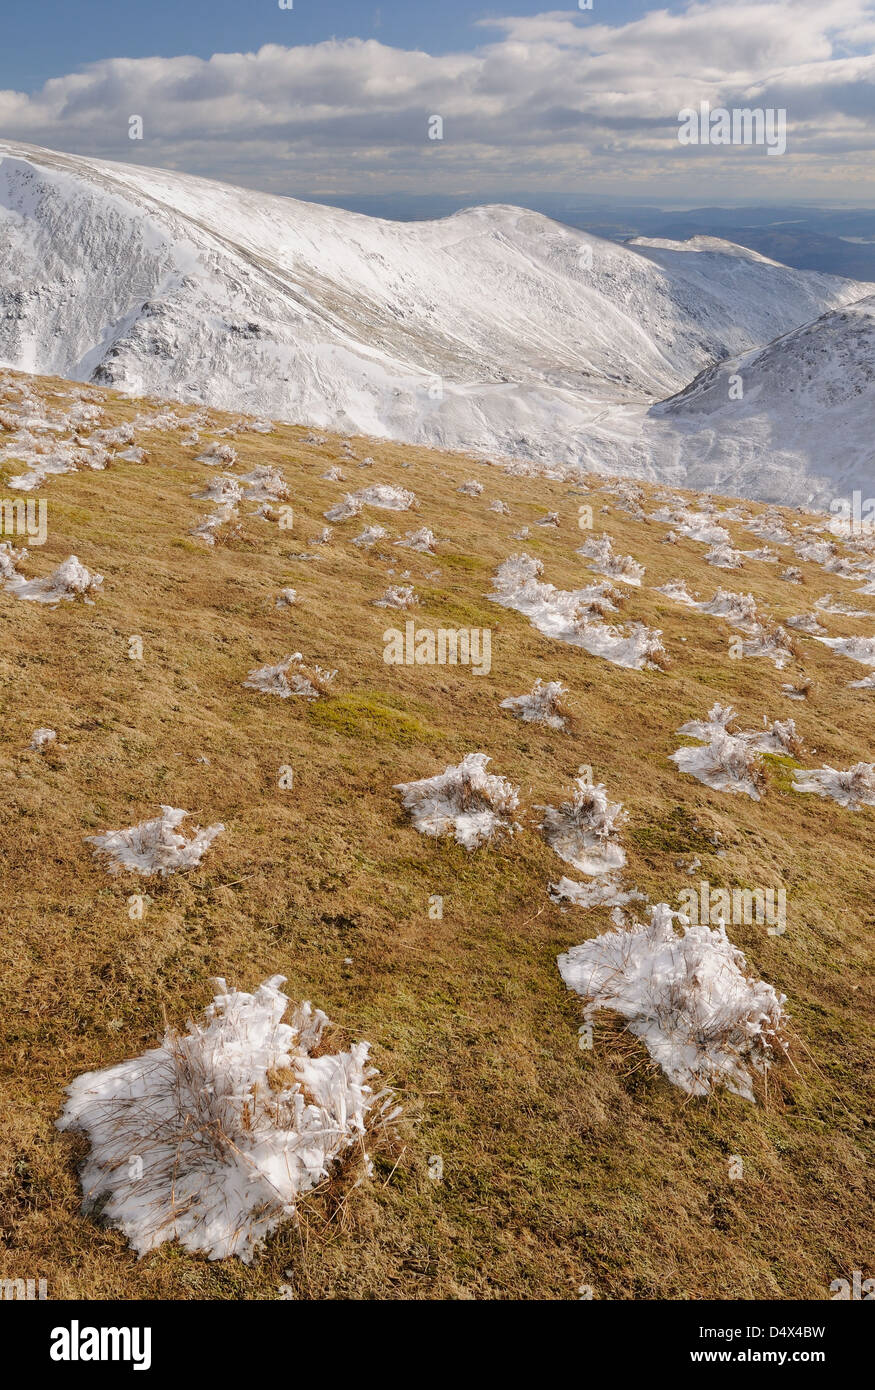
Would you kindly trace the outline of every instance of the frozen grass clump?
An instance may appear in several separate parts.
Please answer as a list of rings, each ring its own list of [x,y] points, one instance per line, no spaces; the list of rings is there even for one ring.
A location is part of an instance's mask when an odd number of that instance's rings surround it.
[[[323,513],[326,520],[333,523],[341,522],[356,516],[361,512],[362,506],[360,499],[354,494],[346,494],[342,501],[334,505]]]
[[[706,746],[697,748],[685,747],[670,755],[680,771],[687,773],[716,790],[746,794],[758,801],[765,786],[765,777],[761,753],[745,737],[729,733],[724,726],[715,726],[709,733]],[[680,732],[690,729],[688,724]],[[705,737],[695,733],[693,737]]]
[[[366,549],[370,549],[379,541],[386,538],[388,533],[384,528],[378,525],[374,525],[365,528],[358,537],[353,538],[352,544]]]
[[[78,1077],[67,1089],[68,1100],[57,1123],[60,1129],[85,1131],[91,1148],[81,1172],[84,1212],[100,1207],[102,1219],[122,1231],[139,1257],[171,1240],[212,1260],[236,1256],[248,1264],[267,1235],[294,1214],[298,1199],[330,1176],[340,1160],[357,1146],[364,1155],[367,1136],[397,1116],[388,1091],[375,1094],[371,1083],[378,1073],[369,1064],[369,1043],[359,1041],[343,1052],[324,1051],[321,1042],[329,1018],[307,1002],[294,1006],[288,1023],[282,1023],[289,1001],[281,991],[283,975],[266,980],[252,994],[228,988],[223,978],[212,981],[218,993],[202,1017],[183,1034],[168,1026],[161,1045],[132,1060]]]
[[[433,777],[395,786],[418,832],[434,837],[453,835],[457,842],[469,851],[514,832],[515,826],[511,819],[519,804],[518,790],[506,778],[487,773],[486,768],[491,759],[484,752],[466,754],[458,765],[447,767],[444,772]]]
[[[609,577],[634,586],[639,586],[646,569],[631,556],[621,556],[614,553],[611,538],[604,532],[601,537],[591,537],[578,549],[577,553],[591,560],[593,569]]]
[[[17,565],[27,558],[28,552],[26,548],[16,549],[7,541],[1,541],[0,546],[0,582],[19,580],[24,579],[18,572]]]
[[[243,475],[242,480],[247,486],[244,495],[246,500],[266,502],[284,500],[289,494],[287,485],[280,471],[268,465],[257,465],[247,475]]]
[[[338,673],[326,670],[317,665],[304,665],[302,654],[298,652],[291,655],[275,666],[266,665],[249,672],[247,678],[243,683],[243,687],[284,698],[298,696],[311,700],[326,694],[328,685]]]
[[[818,641],[852,660],[868,666],[875,666],[875,637],[852,636],[845,638],[833,638],[817,637]]]
[[[231,527],[231,523],[239,521],[239,513],[233,500],[219,505],[217,511],[205,517],[192,529],[191,534],[202,540],[211,547],[215,545],[221,528],[225,526]]]
[[[62,601],[70,601],[80,598],[87,603],[93,603],[92,595],[99,594],[103,581],[102,576],[90,573],[74,554],[65,559],[47,578],[27,580],[18,574],[6,581],[7,590],[20,599],[55,605]]]
[[[580,871],[590,875],[598,875],[622,868],[626,861],[625,852],[618,839],[619,828],[625,821],[626,815],[620,803],[609,803],[605,785],[591,786],[581,778],[576,778],[572,799],[562,803],[559,807],[543,806],[536,807],[545,813],[540,828],[547,844],[564,860]]]
[[[875,806],[875,765],[861,762],[846,770],[840,771],[827,766],[820,769],[794,771],[794,790],[800,792],[813,792],[824,798],[830,798],[850,810],[857,810],[861,805]]]
[[[189,812],[162,804],[160,816],[123,830],[106,832],[99,835],[85,837],[85,841],[95,847],[95,856],[107,860],[108,873],[133,872],[145,876],[157,875],[164,877],[176,872],[198,866],[204,854],[218,835],[224,831],[224,824],[218,823],[205,829],[197,827],[188,841],[177,829]]]
[[[743,569],[744,558],[741,552],[727,544],[719,544],[711,548],[704,557],[705,561],[715,567],[727,569]]]
[[[712,546],[730,543],[730,535],[726,529],[710,520],[707,515],[692,510],[685,506],[676,507],[664,507],[650,515],[652,520],[668,524],[676,529],[679,534],[687,538]]]
[[[402,511],[415,507],[417,503],[415,495],[408,490],[394,485],[376,484],[345,495],[344,500],[324,513],[325,519],[332,522],[346,520],[359,514],[365,505],[377,508]]]
[[[724,926],[691,925],[682,917],[680,935],[674,927],[675,912],[664,902],[652,907],[650,923],[619,927],[575,947],[557,959],[564,983],[587,1001],[584,1016],[589,1022],[598,1010],[609,1010],[623,1018],[629,1031],[644,1042],[651,1057],[672,1083],[691,1096],[707,1096],[718,1084],[745,1099],[754,1101],[753,1078],[766,1072],[776,1055],[786,1054],[784,997],[766,982],[750,976],[744,954],[729,942]]]
[[[404,585],[402,586],[389,586],[381,598],[374,601],[374,606],[397,609],[411,609],[419,602],[412,585]]]
[[[191,495],[198,500],[207,500],[222,506],[232,506],[242,500],[243,494],[239,481],[232,476],[223,474],[210,479],[205,489]]]
[[[232,467],[236,461],[237,455],[233,447],[225,443],[210,442],[195,460],[214,467]]]
[[[599,619],[616,608],[622,597],[607,581],[577,591],[564,591],[539,580],[543,568],[541,562],[523,553],[512,556],[500,565],[494,577],[490,601],[524,614],[543,635],[577,646],[627,669],[664,668],[668,660],[659,632],[637,622],[626,629],[603,623]]]
[[[790,544],[791,537],[785,526],[780,513],[767,512],[746,522],[745,529],[760,539],[778,544]]]
[[[688,591],[685,579],[677,579],[668,582],[664,585],[655,588],[654,591],[662,594],[673,601],[692,607],[697,606],[698,602]]]
[[[787,619],[787,627],[810,636],[816,636],[824,634],[826,630],[817,620],[814,614],[808,614],[794,615]]]
[[[698,739],[710,745],[708,749],[683,749],[670,756],[683,771],[690,771],[704,781],[701,771],[716,773],[719,769],[711,767],[712,755],[717,749],[727,761],[721,764],[722,771],[727,773],[733,770],[744,774],[742,780],[751,780],[756,789],[764,784],[758,755],[764,752],[795,756],[802,750],[802,739],[798,733],[793,719],[775,721],[770,725],[764,716],[762,731],[737,732],[729,727],[735,720],[734,707],[714,703],[705,720],[688,721],[677,730],[679,734]],[[702,754],[700,761],[693,758],[681,759],[678,754]],[[752,761],[745,761],[742,748],[746,748],[752,756]],[[748,790],[740,786],[716,788],[723,790]],[[716,779],[706,783],[716,787]],[[728,737],[730,744],[723,742]]]
[[[738,594],[718,588],[713,600],[697,605],[701,611],[710,615],[724,618],[730,624],[752,632],[759,628],[759,619],[754,597],[750,594]]]
[[[563,876],[554,884],[549,884],[549,896],[554,903],[569,902],[584,909],[592,909],[598,907],[622,908],[632,901],[646,901],[646,896],[638,890],[625,890],[618,879],[611,874],[601,878],[596,878],[588,883],[580,883]]]
[[[434,548],[438,541],[429,527],[423,527],[413,532],[409,532],[401,539],[395,542],[396,545],[411,549],[421,553],[434,553]]]
[[[834,601],[832,593],[828,593],[815,601],[815,608],[824,612],[831,614],[856,617],[874,618],[875,614],[872,610],[856,608]]]
[[[568,692],[560,681],[543,682],[541,678],[537,678],[531,692],[517,697],[508,697],[500,702],[500,707],[508,709],[525,722],[533,722],[542,723],[555,730],[565,730],[568,726],[570,714],[562,699]]]
[[[766,657],[772,661],[777,670],[783,670],[797,654],[791,635],[779,624],[774,629],[758,628],[750,639],[742,643],[742,654],[746,657]]]

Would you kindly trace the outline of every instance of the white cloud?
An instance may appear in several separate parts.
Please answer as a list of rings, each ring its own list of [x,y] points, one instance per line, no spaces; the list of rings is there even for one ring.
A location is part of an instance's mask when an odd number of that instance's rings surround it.
[[[744,184],[747,190],[832,193],[863,173],[875,142],[875,58],[865,51],[875,32],[875,0],[741,0],[734,4],[694,3],[680,14],[658,9],[624,26],[605,24],[564,12],[482,22],[484,44],[472,52],[442,55],[397,50],[373,40],[332,41],[304,47],[266,46],[254,53],[105,60],[49,82],[35,93],[0,92],[0,131],[3,135],[75,152],[175,167],[278,189],[476,189],[600,187],[668,191]],[[755,104],[788,108],[788,153],[782,160],[766,159],[763,150],[681,147],[677,141],[677,112],[702,100],[724,106]],[[444,140],[428,141],[428,117],[443,116]],[[128,140],[130,116],[143,117],[144,141]]]

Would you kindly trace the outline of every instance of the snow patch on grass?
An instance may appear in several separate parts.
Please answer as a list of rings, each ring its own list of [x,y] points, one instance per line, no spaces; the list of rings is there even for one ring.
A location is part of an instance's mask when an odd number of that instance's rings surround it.
[[[420,833],[435,837],[451,835],[469,851],[514,832],[515,826],[511,819],[519,804],[519,790],[503,777],[487,773],[486,768],[491,759],[483,752],[466,754],[458,765],[447,767],[444,772],[433,777],[396,785],[394,789],[401,793],[403,805],[410,813],[416,828]]]
[[[274,666],[267,665],[250,671],[244,683],[243,687],[284,698],[299,696],[310,700],[318,698],[326,693],[326,688],[336,675],[336,670],[328,671],[317,665],[309,666],[304,664],[302,654],[298,651]]]
[[[571,801],[564,802],[557,808],[550,806],[535,807],[545,813],[540,827],[546,842],[563,860],[582,872],[591,875],[599,875],[621,869],[626,863],[625,851],[618,839],[619,829],[627,817],[621,804],[609,802],[604,784],[590,785],[581,778],[576,778]]]
[[[106,859],[108,872],[114,875],[124,871],[137,873],[143,876],[157,875],[164,877],[176,872],[198,866],[204,854],[218,835],[224,831],[224,824],[218,823],[204,829],[196,828],[188,841],[177,829],[189,812],[162,804],[160,816],[125,829],[84,838],[95,847],[95,857]]]
[[[625,1019],[628,1030],[644,1042],[651,1056],[671,1082],[691,1096],[706,1096],[718,1085],[752,1102],[754,1074],[766,1072],[775,1055],[786,1051],[784,997],[749,973],[744,955],[729,941],[724,927],[692,926],[681,916],[681,934],[674,929],[675,912],[662,902],[651,909],[650,923],[615,929],[575,947],[557,959],[564,983],[587,1001],[584,1016],[588,1022],[598,1010],[610,1010]]]
[[[544,682],[538,677],[530,693],[504,699],[500,703],[500,707],[508,709],[525,722],[533,722],[542,723],[555,730],[565,730],[568,726],[568,713],[563,704],[563,698],[567,693],[567,689],[558,681]]]
[[[218,992],[199,1023],[191,1023],[185,1034],[168,1027],[161,1045],[132,1060],[78,1077],[67,1089],[68,1098],[57,1127],[85,1131],[92,1147],[81,1174],[86,1213],[100,1202],[103,1219],[121,1229],[139,1257],[170,1240],[213,1260],[236,1256],[248,1264],[267,1235],[294,1213],[298,1198],[321,1182],[354,1144],[363,1146],[370,1126],[394,1118],[388,1091],[375,1096],[367,1042],[356,1043],[348,1050],[314,1056],[329,1020],[308,1002],[294,1006],[288,1023],[282,1022],[289,1000],[280,990],[285,978],[277,975],[251,993],[228,988],[223,978],[213,982]]]

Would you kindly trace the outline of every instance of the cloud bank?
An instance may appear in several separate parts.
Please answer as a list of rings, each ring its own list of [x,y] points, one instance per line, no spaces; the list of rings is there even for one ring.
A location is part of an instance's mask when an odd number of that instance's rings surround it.
[[[680,13],[658,10],[622,26],[598,22],[595,12],[562,11],[481,22],[482,44],[471,51],[437,56],[358,39],[198,57],[108,59],[50,81],[33,93],[0,91],[0,134],[77,153],[182,169],[277,191],[346,192],[390,189],[485,193],[508,188],[703,195],[705,189],[756,197],[871,197],[875,104],[875,0],[734,0],[732,4],[693,3]],[[677,141],[678,111],[705,101],[716,107],[786,107],[789,149],[780,160],[745,147],[681,147]],[[143,140],[128,138],[134,116],[142,118]],[[431,139],[435,115],[443,121],[442,139]]]

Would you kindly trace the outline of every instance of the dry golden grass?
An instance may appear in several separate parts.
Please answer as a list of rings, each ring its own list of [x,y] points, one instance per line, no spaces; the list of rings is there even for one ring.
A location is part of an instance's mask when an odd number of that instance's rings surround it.
[[[236,472],[267,462],[284,471],[296,517],[293,533],[247,514],[212,551],[189,534],[210,505],[191,498],[211,472],[171,433],[143,437],[149,461],[50,481],[48,543],[24,564],[27,575],[47,573],[71,552],[106,578],[98,603],[49,609],[0,593],[2,927],[0,931],[0,1277],[47,1277],[50,1297],[207,1299],[324,1298],[573,1298],[588,1283],[597,1298],[827,1298],[831,1279],[869,1268],[869,1183],[873,809],[854,813],[790,790],[789,759],[766,758],[768,790],[761,802],[711,791],[670,764],[678,726],[718,701],[735,703],[742,728],[793,715],[805,743],[805,766],[872,760],[872,693],[847,688],[865,669],[804,638],[801,661],[779,674],[768,660],[728,660],[732,628],[672,603],[649,587],[679,576],[704,598],[720,586],[754,594],[764,614],[779,623],[844,582],[801,560],[805,587],[786,584],[763,562],[729,575],[705,565],[697,543],[661,544],[667,526],[633,520],[609,495],[478,467],[465,457],[357,440],[372,469],[344,461],[337,438],[311,447],[303,429],[280,425],[272,435],[240,435]],[[379,1155],[372,1180],[354,1166],[307,1201],[252,1267],[196,1259],[169,1245],[138,1262],[121,1236],[80,1215],[76,1164],[83,1142],[53,1129],[67,1083],[77,1074],[135,1056],[209,1001],[211,975],[248,989],[275,972],[334,1019],[333,1046],[364,1036],[405,1107],[398,1141]],[[668,902],[701,876],[716,886],[787,886],[788,932],[772,938],[758,925],[729,928],[754,970],[789,996],[795,1054],[757,1107],[724,1093],[690,1102],[648,1064],[642,1047],[606,1019],[589,1053],[576,1046],[581,1004],[560,982],[556,954],[607,927],[607,914],[554,907],[545,890],[565,869],[535,831],[534,803],[559,804],[582,763],[627,807],[628,882]],[[597,526],[648,569],[618,616],[663,629],[669,671],[627,671],[541,636],[525,618],[487,601],[495,566],[521,548],[544,561],[544,579],[570,589],[596,578],[579,555],[578,504],[592,502]],[[430,775],[478,748],[521,789],[526,833],[474,854],[415,833],[392,784]],[[186,808],[200,824],[226,823],[199,870],[164,881],[107,876],[82,837],[152,816],[161,801]],[[478,626],[492,629],[492,671],[384,665],[382,633],[414,616],[418,626]],[[322,700],[279,700],[241,687],[248,671],[301,650],[307,663],[339,671]],[[392,481],[416,491],[418,514],[373,513],[338,526],[329,546],[309,545],[343,490]],[[564,682],[575,723],[570,735],[519,722],[498,701],[529,690],[537,676]],[[447,541],[433,557],[383,544],[363,553],[348,540],[376,520],[395,535],[425,524]],[[413,615],[372,608],[388,582],[413,582],[422,602]],[[108,422],[130,420],[142,406],[104,392]],[[42,754],[27,750],[33,729],[55,727],[59,742]],[[805,704],[780,695],[782,681],[813,682]],[[130,921],[126,898],[136,890],[149,894],[144,920]],[[456,492],[473,467],[486,486],[480,499]],[[859,619],[824,618],[834,635],[866,630]],[[274,607],[280,588],[299,590],[295,608]],[[549,509],[560,513],[559,529],[531,525]],[[320,478],[333,462],[344,466],[345,485]],[[428,1156],[443,1157],[443,1180],[429,1179]],[[128,658],[130,635],[143,637],[143,661]],[[429,917],[430,895],[444,897],[443,920]],[[730,1179],[731,1156],[744,1158],[744,1180]],[[293,790],[279,788],[281,766],[294,768]],[[496,496],[510,504],[509,517],[487,509]],[[703,862],[692,881],[677,860]],[[732,525],[733,544],[760,544]]]

